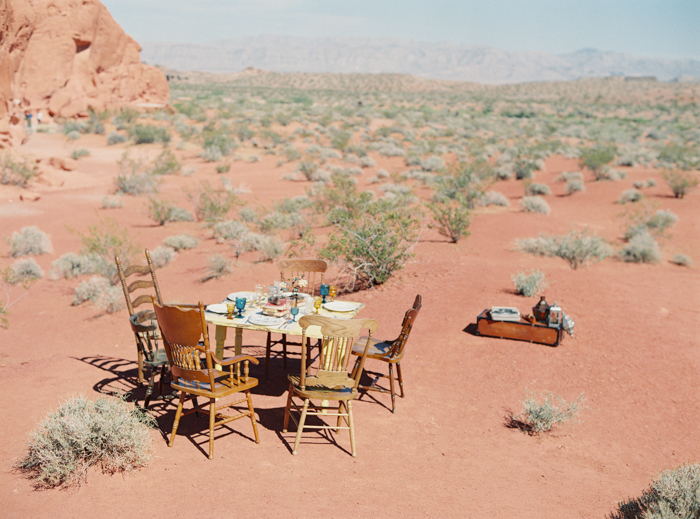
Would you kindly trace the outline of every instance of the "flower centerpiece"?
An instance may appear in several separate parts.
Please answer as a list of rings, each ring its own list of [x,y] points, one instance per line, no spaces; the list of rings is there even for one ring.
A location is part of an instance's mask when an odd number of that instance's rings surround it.
[[[308,281],[302,276],[300,277],[295,277],[291,283],[292,293],[291,297],[294,301],[294,306],[297,306],[299,295],[300,288],[304,288],[308,285]]]

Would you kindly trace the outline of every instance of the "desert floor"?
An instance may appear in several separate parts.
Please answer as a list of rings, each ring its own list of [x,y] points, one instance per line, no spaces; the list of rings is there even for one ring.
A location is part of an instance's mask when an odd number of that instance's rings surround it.
[[[287,384],[281,358],[274,359],[269,382],[264,379],[262,363],[252,369],[261,382],[253,392],[261,439],[256,446],[246,420],[218,429],[214,461],[206,459],[207,423],[189,416],[183,420],[173,449],[166,446],[176,407],[157,402],[151,406],[163,433],[153,431],[153,461],[141,471],[113,476],[90,472],[87,483],[76,489],[36,491],[25,477],[11,468],[38,422],[66,398],[79,393],[94,397],[102,390],[129,390],[140,401],[146,389],[135,384],[136,353],[125,310],[105,315],[92,305],[71,306],[76,280],[41,280],[11,308],[10,329],[0,331],[0,487],[1,517],[205,517],[243,515],[266,517],[455,517],[525,518],[606,517],[622,499],[639,495],[660,471],[700,460],[697,425],[700,421],[700,270],[675,266],[668,259],[680,251],[700,265],[700,189],[681,200],[672,198],[657,169],[627,168],[628,177],[620,182],[586,182],[587,192],[564,197],[564,184],[553,180],[562,171],[577,170],[576,161],[553,155],[537,178],[552,187],[550,216],[522,213],[517,206],[523,190],[519,181],[502,181],[496,188],[511,199],[510,208],[480,209],[472,223],[470,236],[455,245],[427,227],[415,249],[415,258],[383,286],[341,297],[367,304],[359,316],[377,318],[381,337],[393,338],[416,294],[423,294],[423,308],[409,341],[403,365],[406,393],[392,415],[388,395],[364,396],[355,405],[358,456],[350,457],[347,433],[336,436],[337,445],[308,433],[295,457],[289,451],[293,433],[281,433]],[[54,259],[81,246],[78,234],[107,216],[117,219],[142,247],[156,248],[166,236],[188,232],[201,240],[197,248],[183,252],[157,275],[166,302],[220,302],[228,293],[271,281],[278,275],[272,263],[256,263],[254,253],[247,253],[229,276],[202,283],[207,257],[219,252],[233,258],[228,246],[216,243],[201,224],[184,222],[157,226],[146,216],[145,197],[126,197],[123,209],[102,209],[100,201],[110,191],[125,144],[107,147],[104,136],[83,136],[78,145],[91,151],[72,173],[51,169],[50,182],[31,186],[41,197],[36,201],[20,201],[21,189],[0,185],[0,234],[4,236],[31,224],[50,234],[55,252],[35,258],[47,274]],[[561,259],[530,256],[513,250],[513,240],[542,233],[561,234],[584,224],[619,247],[623,228],[618,195],[635,181],[656,178],[657,186],[644,190],[647,198],[680,218],[662,243],[664,260],[658,265],[627,264],[612,258],[574,271]],[[550,282],[546,300],[555,301],[576,321],[575,339],[567,336],[559,347],[481,337],[470,333],[480,311],[493,305],[515,306],[528,313],[538,299],[515,295],[510,275],[530,267],[543,270]],[[504,425],[509,411],[520,411],[526,392],[550,391],[569,400],[583,393],[587,401],[579,422],[534,438]],[[283,181],[275,158],[264,155],[259,163],[234,162],[226,178],[251,190],[241,197],[257,205],[304,193],[309,183]],[[214,165],[204,163],[195,150],[177,150],[180,159],[198,170],[190,177],[166,177],[161,192],[186,205],[182,188],[202,178],[217,181]],[[72,147],[61,134],[33,134],[20,151],[41,159],[69,156]],[[260,358],[264,353],[263,334],[244,333],[244,350]],[[0,246],[0,262],[4,267],[13,261],[4,242]],[[161,147],[145,145],[134,151],[153,158]],[[377,157],[378,167],[393,168],[392,159]]]

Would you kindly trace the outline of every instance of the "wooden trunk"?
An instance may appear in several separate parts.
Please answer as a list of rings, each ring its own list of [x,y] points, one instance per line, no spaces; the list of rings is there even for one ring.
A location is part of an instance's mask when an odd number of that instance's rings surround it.
[[[552,328],[543,323],[532,323],[520,317],[520,321],[497,321],[490,319],[489,309],[485,309],[477,318],[477,335],[518,340],[543,344],[551,346],[558,346],[562,339],[564,331],[560,328]]]

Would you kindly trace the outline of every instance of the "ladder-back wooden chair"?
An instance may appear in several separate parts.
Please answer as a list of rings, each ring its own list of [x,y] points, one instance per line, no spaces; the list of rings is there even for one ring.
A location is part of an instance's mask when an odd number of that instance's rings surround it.
[[[168,446],[173,446],[181,416],[201,411],[209,414],[209,459],[213,458],[215,427],[248,416],[251,420],[256,444],[259,439],[250,389],[258,385],[258,380],[249,376],[249,361],[258,364],[258,359],[248,355],[241,355],[228,359],[218,359],[210,349],[207,325],[204,314],[204,306],[201,300],[196,308],[191,305],[162,305],[153,297],[153,303],[173,379],[171,386],[180,392],[178,406]],[[216,400],[241,392],[245,394],[245,398],[226,404],[216,406]],[[200,409],[195,399],[199,396],[209,399],[209,409]],[[183,404],[189,400],[193,400],[194,408],[183,413]],[[238,412],[232,415],[224,415],[218,411],[229,408]],[[235,407],[247,403],[247,410],[240,410]],[[216,369],[215,365],[219,365],[221,369]]]
[[[367,374],[374,378],[369,386],[358,385],[358,390],[369,391],[377,391],[383,393],[390,393],[392,402],[392,412],[395,412],[395,381],[399,383],[400,397],[404,398],[404,392],[400,361],[404,355],[406,343],[422,305],[422,295],[417,295],[412,307],[406,312],[399,337],[392,341],[384,341],[377,339],[372,339],[366,357],[372,359],[388,363],[388,375],[364,370]],[[352,353],[358,357],[355,366],[355,370],[359,369],[360,360],[365,350],[366,338],[362,336],[354,345]],[[376,385],[380,378],[389,378],[389,390]],[[397,378],[394,379],[393,366],[396,365]]]
[[[309,339],[307,333],[309,326],[320,326],[322,337],[318,365],[308,366],[306,360],[307,348],[302,347],[302,369],[299,375],[289,373],[288,378],[290,382],[287,405],[285,411],[283,431],[287,431],[290,416],[297,425],[296,437],[292,453],[296,455],[303,429],[349,430],[352,456],[356,455],[354,424],[351,401],[357,397],[357,389],[367,351],[371,343],[371,338],[378,326],[377,320],[363,319],[341,320],[315,314],[303,316],[299,322],[302,329],[302,343],[306,344]],[[355,341],[363,329],[368,329],[369,334],[365,339],[365,351],[360,357],[358,366],[353,376],[348,372],[349,362]],[[337,424],[306,425],[308,415],[320,417],[337,417]],[[338,401],[337,412],[311,402],[311,400],[330,401]],[[302,399],[303,403],[301,410],[294,398]],[[292,411],[299,414],[298,422]]]
[[[296,278],[302,278],[308,281],[304,291],[312,296],[314,296],[324,280],[325,273],[327,269],[327,264],[324,260],[302,259],[289,259],[279,261],[277,265],[280,271],[280,279],[290,283]],[[269,367],[271,350],[274,345],[282,344],[283,364],[285,369],[287,366],[287,346],[301,346],[301,342],[292,342],[288,340],[287,335],[283,333],[279,340],[273,340],[271,332],[267,333],[266,351],[265,377],[269,378]]]
[[[151,304],[151,297],[154,292],[158,302],[163,302],[151,258],[149,250],[145,249],[147,265],[129,265],[124,268],[119,257],[115,255],[115,260],[127,307],[130,325],[135,337],[137,351],[138,383],[142,385],[144,378],[144,367],[150,370],[149,383],[143,407],[147,408],[152,396],[156,371],[160,368],[159,393],[162,397],[164,374],[168,364],[164,350],[158,348],[159,333],[154,311],[149,309],[136,312],[136,308],[145,303]],[[149,275],[151,279],[138,279],[128,284],[127,279],[133,276],[144,276]],[[132,299],[134,291],[148,289],[147,293],[143,293]]]

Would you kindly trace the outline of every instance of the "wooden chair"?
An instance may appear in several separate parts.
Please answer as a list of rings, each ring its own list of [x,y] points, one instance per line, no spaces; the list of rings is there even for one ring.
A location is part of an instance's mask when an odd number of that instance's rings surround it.
[[[128,312],[130,325],[135,337],[137,352],[138,374],[138,383],[142,385],[144,378],[144,366],[150,370],[149,383],[143,407],[147,408],[152,397],[155,375],[160,367],[159,395],[162,395],[164,374],[168,364],[164,350],[158,348],[158,327],[153,310],[143,310],[136,312],[136,308],[145,303],[151,303],[151,297],[154,291],[158,302],[162,302],[161,295],[151,258],[149,250],[145,249],[147,265],[130,265],[124,268],[119,257],[115,255],[115,260],[119,277],[123,290]],[[134,276],[150,275],[150,279],[139,279],[127,285],[127,278]],[[132,300],[132,292],[143,289],[153,289],[147,293],[143,293]]]
[[[309,339],[306,334],[309,326],[320,326],[323,338],[321,342],[318,368],[306,365],[307,348],[302,347],[302,369],[299,375],[293,374],[287,375],[290,382],[287,405],[285,411],[283,431],[287,432],[290,415],[297,426],[296,437],[292,453],[296,455],[303,429],[345,429],[349,429],[352,457],[356,456],[354,425],[351,401],[357,397],[357,388],[367,352],[370,346],[372,335],[379,325],[375,319],[364,319],[342,320],[313,314],[304,316],[299,321],[302,331],[302,343],[306,344]],[[369,333],[365,340],[365,352],[360,356],[359,367],[355,371],[354,377],[348,373],[348,366],[354,342],[362,329],[367,329]],[[337,417],[337,425],[306,425],[307,415]],[[311,399],[338,402],[337,413],[332,413],[330,409],[311,403]],[[295,397],[304,401],[301,410],[294,399]],[[292,410],[299,413],[299,421],[291,414]],[[344,420],[347,426],[340,426]]]
[[[193,305],[162,305],[153,297],[153,303],[173,379],[171,386],[180,392],[178,406],[168,446],[173,446],[177,430],[181,416],[201,411],[209,414],[209,459],[213,459],[214,437],[214,428],[249,415],[257,444],[259,439],[250,390],[258,384],[258,380],[249,376],[249,361],[258,364],[257,358],[247,355],[241,355],[228,359],[218,359],[210,349],[207,325],[204,315],[204,306],[201,301],[193,309]],[[245,393],[245,398],[228,404],[216,405],[216,400],[241,392]],[[209,409],[200,409],[195,399],[199,396],[209,399]],[[189,400],[193,400],[194,408],[183,413],[183,404]],[[239,412],[233,415],[223,415],[217,411],[230,408]],[[245,402],[248,410],[242,411],[235,407]],[[222,369],[215,369],[215,363]],[[241,362],[244,366],[241,375]]]
[[[404,398],[404,392],[400,361],[404,355],[406,343],[422,305],[422,296],[417,294],[412,308],[406,312],[399,337],[392,341],[384,341],[377,339],[372,339],[366,357],[388,363],[388,375],[364,370],[367,374],[375,377],[370,386],[359,385],[358,389],[365,391],[377,391],[383,393],[390,393],[392,401],[392,412],[395,412],[395,380],[399,383],[400,397]],[[362,337],[354,344],[352,352],[357,358],[354,370],[361,369],[359,365],[365,350],[366,337]],[[380,378],[388,378],[390,386],[389,391],[376,385]],[[398,378],[394,378],[393,369],[395,363]]]
[[[313,296],[316,292],[317,288],[324,282],[324,278],[327,267],[327,263],[322,260],[296,259],[280,260],[277,265],[280,271],[280,279],[291,283],[295,277],[303,277],[307,282],[306,292]],[[269,366],[271,350],[274,345],[281,344],[283,356],[283,367],[287,368],[287,346],[301,346],[301,342],[292,342],[288,340],[287,334],[283,334],[279,340],[272,340],[272,334],[268,331],[266,346],[266,355],[265,374],[266,380],[269,376]]]

